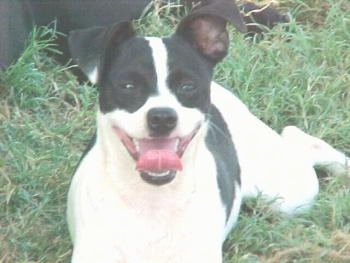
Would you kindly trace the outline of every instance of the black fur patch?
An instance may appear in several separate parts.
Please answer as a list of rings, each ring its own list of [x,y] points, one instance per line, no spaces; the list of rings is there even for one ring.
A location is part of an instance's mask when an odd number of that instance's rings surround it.
[[[213,105],[211,105],[208,115],[209,121],[209,127],[207,135],[205,139],[206,144],[209,150],[212,154],[216,163],[217,175],[217,179],[222,201],[226,208],[227,221],[232,209],[233,201],[235,197],[235,183],[241,184],[240,179],[240,169],[235,148],[228,127],[218,109]]]
[[[169,88],[177,98],[180,103],[185,107],[196,108],[205,113],[207,112],[210,105],[210,82],[211,82],[213,66],[200,56],[197,51],[192,48],[187,41],[185,41],[181,38],[175,35],[170,38],[164,39],[163,41],[167,49],[168,55],[168,68],[169,72],[168,79],[168,84]]]
[[[120,47],[116,47],[106,55],[103,68],[105,69],[101,77],[99,98],[100,108],[103,113],[111,112],[116,109],[122,109],[132,113],[139,109],[147,100],[151,95],[157,93],[157,79],[152,55],[152,51],[147,41],[143,38],[133,38],[123,43]]]
[[[84,158],[93,147],[94,146],[96,142],[96,138],[97,136],[96,131],[90,140],[88,144],[80,158],[79,162],[78,162],[77,166],[76,166],[73,174],[75,174],[82,161]]]

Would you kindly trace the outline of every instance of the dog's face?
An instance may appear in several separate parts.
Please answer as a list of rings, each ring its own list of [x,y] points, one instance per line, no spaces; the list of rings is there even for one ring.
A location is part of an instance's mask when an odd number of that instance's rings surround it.
[[[205,120],[205,116],[210,104],[209,91],[211,75],[211,68],[201,57],[182,40],[178,39],[142,38],[132,38],[120,46],[117,54],[110,54],[110,66],[106,68],[104,77],[100,82],[100,91],[99,104],[101,112],[107,120],[110,127],[123,143],[130,156],[137,162],[137,168],[145,181],[155,184],[164,184],[174,179],[175,171],[181,169],[181,157],[192,139]]]
[[[208,66],[202,63],[202,58],[190,49],[184,47],[186,43],[179,43],[173,39],[145,38],[132,38],[121,46],[119,54],[113,54],[111,64],[100,84],[100,95],[99,100],[101,112],[112,119],[117,127],[124,131],[134,139],[145,139],[185,137],[197,129],[204,120],[205,114],[210,104],[209,93],[211,70]],[[189,63],[197,67],[188,67]]]
[[[168,183],[174,179],[177,171],[182,169],[182,163],[181,158],[193,139],[206,121],[206,115],[211,105],[210,100],[210,84],[214,65],[226,55],[228,47],[228,37],[225,27],[227,19],[219,15],[207,14],[200,12],[186,17],[179,26],[175,34],[169,38],[141,37],[136,37],[130,23],[120,23],[108,29],[97,28],[73,33],[70,38],[70,43],[73,56],[92,81],[99,86],[99,115],[104,119],[103,126],[111,131],[109,135],[114,136],[122,142],[121,154],[126,151],[133,161],[143,180],[151,184],[160,185]],[[88,39],[98,56],[94,57],[81,51],[81,44]]]

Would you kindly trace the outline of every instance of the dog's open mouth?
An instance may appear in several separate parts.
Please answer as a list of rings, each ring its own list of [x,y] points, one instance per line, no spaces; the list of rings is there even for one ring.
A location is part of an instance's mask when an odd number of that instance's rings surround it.
[[[138,170],[142,179],[147,182],[154,185],[163,185],[169,183],[175,178],[176,172],[182,170],[182,165],[181,158],[187,147],[199,129],[197,128],[187,136],[180,138],[177,137],[173,138],[169,138],[135,139],[129,136],[121,129],[117,127],[113,127],[116,133],[130,154],[136,162],[136,170]]]

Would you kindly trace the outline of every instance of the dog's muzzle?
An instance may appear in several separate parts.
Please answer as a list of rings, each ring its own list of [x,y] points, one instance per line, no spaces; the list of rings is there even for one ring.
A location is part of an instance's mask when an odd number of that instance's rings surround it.
[[[164,137],[157,137],[149,139],[136,139],[129,136],[121,129],[114,126],[114,130],[130,154],[136,162],[136,168],[140,173],[141,178],[148,183],[155,185],[163,185],[169,183],[174,179],[177,172],[182,170],[182,165],[181,158],[187,147],[199,129],[199,127],[197,128],[187,136],[180,138],[176,137],[172,138]]]

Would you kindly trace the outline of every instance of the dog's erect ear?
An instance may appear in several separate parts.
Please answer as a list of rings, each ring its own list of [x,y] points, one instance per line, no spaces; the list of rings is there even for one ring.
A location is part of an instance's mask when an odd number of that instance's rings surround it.
[[[227,55],[229,44],[229,40],[228,33],[226,29],[226,23],[228,22],[234,25],[239,31],[243,32],[247,31],[239,9],[234,0],[203,0],[200,5],[195,8],[190,14],[181,21],[177,29],[176,34],[179,35],[185,39],[202,55],[214,64],[218,62]]]
[[[121,22],[108,27],[97,27],[79,30],[74,30],[69,33],[68,42],[69,47],[72,59],[77,63],[80,68],[90,81],[95,84],[98,82],[99,74],[103,69],[104,59],[108,49],[112,47],[117,48],[120,44],[134,36],[135,32],[132,26],[131,22]]]

